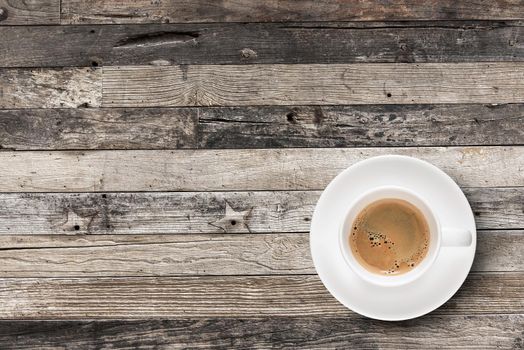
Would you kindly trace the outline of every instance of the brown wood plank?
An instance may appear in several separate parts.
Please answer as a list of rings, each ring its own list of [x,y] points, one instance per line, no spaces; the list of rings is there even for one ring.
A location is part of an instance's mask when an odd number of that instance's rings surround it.
[[[197,144],[197,134],[198,110],[182,108],[145,109],[125,109],[61,108],[59,109],[22,109],[0,110],[0,144],[2,148],[22,150],[63,149],[162,149],[195,148]]]
[[[351,23],[312,23],[268,24],[258,23],[236,24],[129,25],[109,26],[103,25],[20,27],[0,27],[0,67],[59,67],[70,66],[203,64],[286,63],[348,63],[371,62],[375,63],[517,61],[524,61],[524,47],[518,44],[524,37],[523,22],[452,22]]]
[[[51,24],[60,24],[60,0],[0,0],[0,26],[22,25]],[[4,38],[2,38],[3,43]]]
[[[508,104],[506,105],[413,105],[351,106],[241,107],[201,108],[199,122],[199,147],[204,148],[246,148],[329,147],[376,146],[436,146],[490,144],[524,144],[524,104]]]
[[[384,154],[397,154],[414,156],[428,161],[443,169],[460,185],[466,187],[479,187],[524,186],[523,166],[524,162],[524,146],[493,147],[406,148],[296,149],[217,150],[135,151],[64,151],[48,152],[38,151],[16,152],[10,151],[0,152],[0,179],[0,192],[82,192],[105,191],[213,191],[236,190],[309,190],[322,189],[340,172],[357,161]]]
[[[13,349],[61,348],[65,344],[73,348],[91,349],[106,348],[135,348],[137,344],[144,348],[240,348],[271,348],[276,346],[297,349],[333,349],[348,348],[371,349],[417,349],[426,348],[428,344],[443,349],[519,348],[522,344],[522,330],[524,326],[524,315],[508,315],[437,316],[429,315],[414,320],[399,322],[379,322],[354,315],[346,317],[277,317],[255,318],[218,318],[196,319],[185,318],[164,320],[94,321],[0,321],[0,342],[4,350]]]
[[[24,234],[33,235],[78,234],[92,235],[105,234],[141,234],[244,233],[299,232],[309,231],[311,217],[317,201],[320,195],[319,191],[273,191],[265,192],[175,192],[104,193],[100,194],[88,193],[0,193],[0,234]],[[510,188],[463,188],[473,210],[478,229],[524,229],[524,186]]]
[[[359,147],[479,145],[524,145],[524,104],[482,105],[375,105],[329,106],[212,107],[208,108],[130,108],[28,109],[0,110],[0,145],[5,149],[24,150],[99,149],[120,149],[239,148],[340,147]]]
[[[36,236],[6,235],[0,236],[0,258],[1,263],[0,278],[13,277],[91,277],[144,276],[219,275],[257,275],[316,274],[310,255],[308,233],[275,234],[185,235],[142,235],[138,236],[122,235],[45,235]],[[479,231],[477,254],[472,271],[493,272],[524,271],[524,258],[520,252],[524,250],[524,231]]]
[[[499,63],[466,63],[376,64],[248,65],[132,66],[103,67],[103,93],[102,106],[109,107],[203,106],[276,105],[295,105],[308,104],[323,105],[346,104],[405,104],[438,103],[514,103],[524,102],[524,62],[503,62]]]
[[[92,107],[96,107],[100,105],[102,94],[102,73],[101,69],[83,68],[68,68],[66,69],[0,69],[0,108],[23,108]]]
[[[323,21],[424,20],[506,19],[524,18],[524,10],[520,0],[501,0],[486,2],[470,0],[455,1],[451,0],[434,1],[430,0],[359,1],[299,0],[273,0],[261,2],[254,0],[239,1],[229,0],[217,2],[205,0],[189,1],[172,0],[153,2],[146,0],[126,0],[122,1],[98,0],[87,2],[79,0],[62,0],[62,23],[150,23],[173,22],[258,22],[281,21]]]
[[[3,306],[0,310],[0,319],[63,319],[94,318],[110,319],[168,317],[218,317],[309,316],[325,317],[330,316],[355,316],[331,296],[316,276],[230,276],[106,278],[0,279],[0,301]],[[442,307],[431,315],[520,314],[524,313],[524,273],[500,273],[480,274],[472,273],[455,296]]]

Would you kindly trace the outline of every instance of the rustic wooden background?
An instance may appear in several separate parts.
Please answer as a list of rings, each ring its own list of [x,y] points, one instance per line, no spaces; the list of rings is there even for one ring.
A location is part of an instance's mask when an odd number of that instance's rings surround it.
[[[136,0],[0,0],[0,319],[0,349],[221,347],[226,348],[350,348],[524,348],[524,4],[523,0],[366,0],[358,1],[326,0]],[[311,215],[321,190],[338,172],[362,158],[388,153],[405,154],[425,159],[442,168],[460,184],[474,209],[478,230],[478,251],[471,275],[456,296],[439,309],[419,319],[397,323],[377,322],[348,311],[330,296],[317,277],[309,254],[308,233]]]

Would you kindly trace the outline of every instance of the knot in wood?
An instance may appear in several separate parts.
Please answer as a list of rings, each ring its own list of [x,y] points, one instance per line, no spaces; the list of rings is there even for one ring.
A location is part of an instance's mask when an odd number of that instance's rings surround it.
[[[253,50],[248,48],[245,48],[241,50],[241,58],[244,60],[254,59],[258,57],[257,53]]]
[[[0,7],[0,21],[2,21],[6,19],[7,19],[8,15],[8,12],[6,8],[2,7]]]

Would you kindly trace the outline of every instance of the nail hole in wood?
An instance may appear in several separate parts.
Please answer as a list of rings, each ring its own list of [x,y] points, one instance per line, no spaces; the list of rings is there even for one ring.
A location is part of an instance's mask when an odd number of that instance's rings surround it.
[[[80,230],[80,226],[79,225],[75,225],[74,228],[75,232],[76,231]]]
[[[391,93],[387,93],[387,97],[389,98],[393,95]]]
[[[230,222],[232,226],[235,226],[237,224],[236,220],[231,220]]]
[[[296,123],[296,112],[292,111],[288,113],[287,112],[286,117],[288,122],[294,124]]]

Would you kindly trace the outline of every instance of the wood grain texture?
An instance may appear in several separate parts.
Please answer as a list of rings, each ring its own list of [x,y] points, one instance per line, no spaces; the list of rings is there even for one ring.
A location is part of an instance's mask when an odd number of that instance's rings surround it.
[[[139,343],[141,348],[175,349],[190,348],[208,349],[233,348],[266,349],[278,346],[283,349],[334,349],[347,348],[372,349],[417,349],[426,348],[428,344],[443,349],[519,348],[522,343],[524,315],[441,316],[429,315],[415,320],[399,322],[381,322],[356,316],[340,317],[294,317],[179,319],[112,321],[107,320],[93,321],[0,321],[0,339],[3,349],[62,349],[66,343],[71,348],[94,349],[114,349],[135,348]]]
[[[66,69],[0,69],[0,108],[40,108],[77,107],[95,107],[100,105],[102,96],[102,73],[100,69],[82,68],[68,68]]]
[[[60,0],[0,0],[0,26],[24,25],[49,24],[60,24]]]
[[[453,22],[353,23],[309,23],[269,24],[255,23],[237,24],[133,25],[108,26],[104,25],[21,27],[0,27],[0,67],[47,67],[125,65],[215,64],[292,63],[344,63],[375,62],[380,63],[439,62],[524,61],[524,47],[518,44],[524,36],[523,22]]]
[[[4,193],[0,194],[0,234],[16,234],[39,235],[68,234],[96,235],[103,234],[138,234],[251,233],[292,232],[308,232],[313,211],[320,195],[320,191],[265,191],[261,192],[180,192],[158,193],[154,192],[124,193]],[[524,186],[510,188],[464,188],[463,190],[471,205],[478,229],[524,229]]]
[[[375,105],[330,106],[210,107],[141,108],[102,108],[20,109],[0,110],[0,145],[5,149],[21,150],[114,149],[241,148],[339,147],[439,146],[460,145],[524,145],[524,104],[480,105],[463,104],[459,105]]]
[[[197,110],[180,108],[172,109],[122,109],[61,108],[57,109],[20,109],[0,110],[0,147],[6,149],[26,150],[59,149],[159,149],[195,148],[197,144]]]
[[[101,278],[54,278],[0,279],[0,301],[3,306],[0,310],[0,319],[69,319],[88,318],[113,319],[165,317],[229,317],[298,316],[330,316],[353,317],[357,316],[332,297],[316,276],[232,276]],[[492,273],[488,274],[471,274],[459,292],[442,307],[432,313],[432,315],[518,314],[524,313],[524,287],[522,283],[523,273]]]
[[[487,147],[412,148],[304,149],[209,150],[143,151],[71,151],[41,152],[37,151],[17,152],[10,151],[0,152],[0,179],[0,192],[80,192],[103,191],[210,191],[235,190],[281,190],[322,189],[340,172],[355,162],[374,156],[386,154],[409,155],[429,161],[448,173],[461,186],[474,187],[524,186],[523,166],[524,162],[524,147],[514,146],[502,147]]]
[[[217,2],[206,0],[191,1],[173,0],[154,2],[143,0],[134,1],[128,0],[121,1],[97,0],[87,3],[80,0],[62,0],[62,23],[150,23],[173,22],[258,22],[281,21],[323,21],[424,20],[505,19],[513,19],[524,18],[524,11],[519,0],[499,0],[488,3],[470,0],[453,1],[449,0],[435,2],[430,0],[417,1],[413,0],[377,1],[369,0],[354,2],[321,0],[323,1],[305,0],[296,1],[290,0],[273,0],[261,2],[254,0],[239,1],[229,0]]]
[[[310,254],[309,237],[308,233],[296,234],[272,233],[274,234],[188,235],[106,235],[92,236],[88,235],[66,236],[62,235],[36,236],[4,235],[0,236],[0,259],[2,263],[0,278],[41,277],[91,277],[142,276],[223,275],[255,275],[316,274]],[[519,253],[524,250],[524,231],[518,230],[509,231],[479,231],[476,258],[472,271],[491,272],[524,271],[524,257]]]
[[[521,253],[524,249],[524,231],[515,230],[509,231],[478,231],[476,256],[473,264],[472,271],[524,271],[524,257]]]
[[[42,236],[31,239],[35,236],[0,236],[0,242],[5,242],[7,246],[1,245],[0,256],[2,263],[0,277],[76,277],[99,276],[165,276],[188,275],[262,275],[314,273],[310,256],[307,234],[275,234],[259,235],[200,235],[156,236],[87,236],[81,237],[59,236]]]
[[[505,105],[434,105],[332,106],[262,107],[200,108],[198,140],[199,148],[274,148],[301,147],[405,146],[473,145],[478,144],[492,145],[501,144],[524,144],[524,104],[509,104]]]
[[[408,104],[431,103],[516,103],[524,101],[524,62],[505,62],[501,63],[465,63],[377,64],[249,65],[130,66],[103,67],[103,94],[102,105],[106,107],[206,106],[273,105],[295,105],[308,104],[323,105],[346,104]]]

